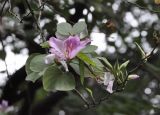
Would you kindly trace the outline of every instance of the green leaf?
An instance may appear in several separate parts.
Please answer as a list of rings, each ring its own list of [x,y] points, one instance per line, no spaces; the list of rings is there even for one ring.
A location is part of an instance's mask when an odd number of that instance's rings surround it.
[[[57,24],[57,32],[62,35],[70,35],[72,32],[72,26],[68,23],[65,22]]]
[[[94,52],[97,48],[97,46],[93,45],[89,45],[85,47],[82,51],[84,53],[90,53]]]
[[[45,72],[43,78],[43,85],[45,90],[48,91],[55,91],[53,90],[66,91],[73,90],[75,87],[75,81],[74,76],[70,73],[64,73],[58,68],[54,66],[50,66]]]
[[[39,55],[38,55],[34,57],[33,58],[30,63],[30,69],[35,72],[40,72],[44,70],[44,69],[50,65],[46,64],[45,65],[45,60],[44,62],[45,58],[46,55],[45,54],[41,54]]]
[[[33,53],[35,54],[31,54],[28,58],[25,65],[25,70],[27,74],[27,75],[33,72],[32,71],[30,68],[30,63],[33,58],[38,55],[40,54],[38,53]]]
[[[144,51],[141,46],[137,43],[135,41],[135,43],[139,50],[141,54],[142,59],[146,57],[146,55]],[[147,61],[147,60],[146,59],[146,61]]]
[[[93,93],[91,89],[87,88],[85,88],[88,92],[93,99]]]
[[[125,62],[120,65],[120,69],[126,68],[128,64],[130,61],[129,60]]]
[[[102,57],[97,57],[100,61],[101,59],[103,63],[104,61],[105,66],[107,66],[111,71],[113,69],[112,65],[110,63],[106,58]]]
[[[79,64],[80,74],[80,79],[82,86],[84,82],[84,62],[81,60],[79,60]]]
[[[47,41],[42,43],[39,45],[43,48],[49,48],[50,46],[48,42],[49,41]]]
[[[96,64],[92,61],[90,57],[89,57],[85,54],[80,52],[77,56],[77,57],[88,64],[93,65],[91,66],[96,66]]]
[[[87,29],[87,26],[85,22],[83,21],[79,21],[81,22],[77,22],[73,27],[73,34],[79,34]]]
[[[33,73],[28,74],[25,80],[30,81],[34,82],[33,83],[42,76],[38,74],[40,73],[36,72],[31,72]]]
[[[73,62],[69,63],[69,64],[78,75],[80,75],[79,64],[80,63],[75,64],[77,63],[71,63]]]

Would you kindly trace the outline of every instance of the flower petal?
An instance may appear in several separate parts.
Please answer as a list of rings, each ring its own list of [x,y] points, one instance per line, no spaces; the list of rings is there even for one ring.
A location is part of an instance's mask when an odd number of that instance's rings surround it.
[[[54,61],[55,57],[55,54],[50,54],[46,56],[45,59],[45,64],[50,64]]]
[[[58,39],[54,37],[51,37],[49,40],[49,45],[56,50],[60,52],[63,52],[64,46],[64,42],[63,41]]]
[[[58,51],[54,48],[51,48],[50,51],[52,54],[55,54],[55,58],[58,60],[66,60],[66,58],[64,54],[64,53]]]
[[[109,93],[113,93],[113,86],[114,80],[113,80],[109,82],[106,89]]]

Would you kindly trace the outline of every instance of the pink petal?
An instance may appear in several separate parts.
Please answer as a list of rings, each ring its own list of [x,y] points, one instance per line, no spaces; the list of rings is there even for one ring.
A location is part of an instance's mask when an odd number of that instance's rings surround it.
[[[51,37],[49,40],[49,45],[57,51],[59,52],[63,52],[64,46],[64,42],[63,41],[58,39],[54,37]]]
[[[66,60],[66,58],[63,52],[60,52],[55,49],[56,48],[51,48],[50,51],[52,54],[55,54],[55,58],[58,60]]]
[[[73,52],[70,52],[70,57],[71,59],[75,57],[80,51],[86,47],[86,45],[91,41],[89,39],[85,39],[87,40],[80,41],[80,43],[76,48],[71,51]]]

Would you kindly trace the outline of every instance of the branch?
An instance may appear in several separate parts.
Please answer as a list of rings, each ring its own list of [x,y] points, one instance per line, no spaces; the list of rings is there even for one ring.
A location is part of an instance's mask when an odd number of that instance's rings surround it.
[[[8,0],[5,0],[4,4],[3,5],[0,13],[0,17],[2,17],[3,11],[6,4]]]
[[[145,9],[146,11],[146,9],[150,11],[151,12],[156,13],[160,13],[160,11],[155,10],[145,7],[141,6],[138,4],[134,2],[131,2],[127,0],[122,0],[123,2],[131,4],[137,6],[135,7],[139,7],[141,9]]]

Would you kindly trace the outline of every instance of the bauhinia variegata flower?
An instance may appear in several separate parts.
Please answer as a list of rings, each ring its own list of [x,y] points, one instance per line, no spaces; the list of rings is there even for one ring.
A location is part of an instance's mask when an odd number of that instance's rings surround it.
[[[105,72],[103,77],[102,77],[97,80],[98,82],[99,83],[104,85],[105,86],[105,90],[109,92],[109,93],[113,93],[113,86],[115,79],[114,75],[110,72]]]
[[[47,55],[45,60],[46,64],[50,63],[52,60],[53,59],[57,60],[59,62],[63,65],[66,70],[67,71],[68,71],[68,67],[67,66],[66,61],[73,59],[82,49],[86,47],[87,44],[91,42],[91,40],[89,39],[87,39],[80,41],[80,38],[77,36],[70,36],[64,40],[59,39],[54,37],[51,37],[48,42],[49,42],[50,47],[51,47],[49,51],[50,51],[51,54]]]

